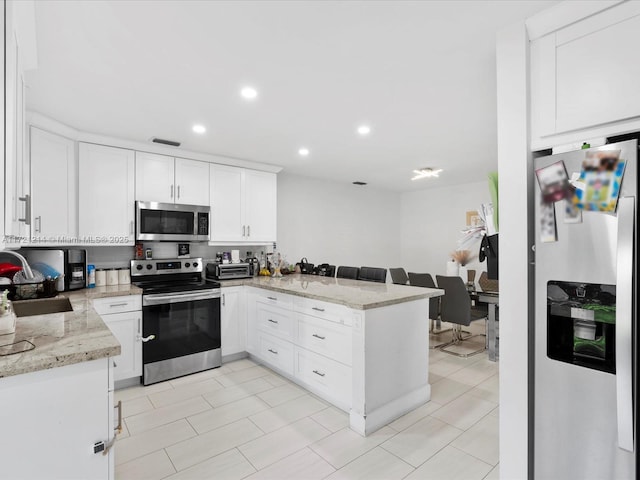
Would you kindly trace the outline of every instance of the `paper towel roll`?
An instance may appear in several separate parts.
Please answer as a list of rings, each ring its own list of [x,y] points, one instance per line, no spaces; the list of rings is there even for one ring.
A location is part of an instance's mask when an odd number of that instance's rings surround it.
[[[459,266],[457,262],[453,261],[449,261],[446,265],[446,275],[449,276],[458,276],[458,268]]]
[[[231,263],[240,263],[239,250],[231,250]]]

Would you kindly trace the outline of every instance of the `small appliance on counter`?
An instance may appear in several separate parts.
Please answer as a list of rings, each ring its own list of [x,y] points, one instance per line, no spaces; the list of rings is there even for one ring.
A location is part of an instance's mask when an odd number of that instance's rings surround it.
[[[250,263],[223,263],[211,262],[206,265],[205,274],[206,280],[223,280],[247,278],[253,277]]]
[[[58,279],[56,285],[57,291],[67,291],[85,288],[86,284],[87,267],[86,260],[86,250],[82,249],[26,249],[20,249],[24,256],[30,264],[39,263],[43,263],[63,274]]]

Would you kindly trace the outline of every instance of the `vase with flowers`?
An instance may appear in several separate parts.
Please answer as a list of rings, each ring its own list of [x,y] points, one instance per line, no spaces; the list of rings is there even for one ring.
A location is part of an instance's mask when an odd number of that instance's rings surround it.
[[[472,260],[473,256],[469,250],[457,250],[453,252],[452,251],[451,256],[452,260],[458,264],[458,274],[466,285],[468,282],[468,274],[467,267],[468,263]]]

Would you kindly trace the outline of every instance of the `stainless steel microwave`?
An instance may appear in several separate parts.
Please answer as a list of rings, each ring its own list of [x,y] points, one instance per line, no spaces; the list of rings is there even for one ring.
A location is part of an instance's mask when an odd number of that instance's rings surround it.
[[[140,201],[136,201],[136,241],[168,241],[197,242],[208,241],[210,237],[210,206],[203,206],[165,203]]]

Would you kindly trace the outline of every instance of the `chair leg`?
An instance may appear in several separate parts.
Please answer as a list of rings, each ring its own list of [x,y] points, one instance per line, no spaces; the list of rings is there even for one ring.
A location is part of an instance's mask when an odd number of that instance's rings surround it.
[[[462,329],[460,325],[454,325],[452,337],[452,341],[445,344],[439,347],[440,350],[451,355],[457,356],[462,358],[466,358],[477,354],[482,352],[486,350],[486,345],[477,350],[467,353],[459,353],[451,350],[447,350],[447,347],[452,346],[458,345],[462,344],[464,340],[475,337],[482,336],[486,336],[481,334],[476,335],[472,335],[464,337],[462,335]]]

